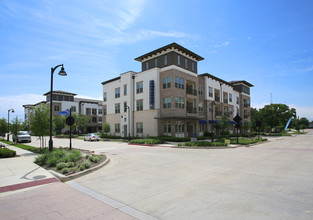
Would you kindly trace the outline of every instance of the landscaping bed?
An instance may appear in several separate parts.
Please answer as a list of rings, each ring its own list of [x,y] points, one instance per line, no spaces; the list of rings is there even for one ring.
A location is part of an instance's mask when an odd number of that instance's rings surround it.
[[[72,149],[72,150],[60,148],[58,149],[56,148],[51,152],[47,149],[44,150],[41,155],[35,158],[35,163],[41,166],[46,169],[52,169],[52,170],[67,176],[84,170],[89,169],[98,165],[106,160],[106,155],[96,155],[85,151],[83,154],[80,150]]]

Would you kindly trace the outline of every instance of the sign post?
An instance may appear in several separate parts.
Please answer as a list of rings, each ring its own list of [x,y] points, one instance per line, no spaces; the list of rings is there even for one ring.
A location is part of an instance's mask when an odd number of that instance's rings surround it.
[[[232,119],[236,122],[235,127],[237,130],[237,145],[239,143],[238,138],[238,130],[240,127],[240,123],[242,119],[238,114]]]
[[[72,126],[74,123],[74,119],[71,115],[71,108],[70,110],[70,114],[66,119],[66,124],[70,126],[70,147],[69,147],[71,151],[72,145],[71,138],[72,130]]]

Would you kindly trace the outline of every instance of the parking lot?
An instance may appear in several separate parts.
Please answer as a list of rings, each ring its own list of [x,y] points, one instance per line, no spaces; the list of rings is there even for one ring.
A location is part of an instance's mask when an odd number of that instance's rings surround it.
[[[119,142],[85,142],[81,140],[73,139],[73,147],[88,149],[107,154],[111,159],[110,163],[101,169],[85,176],[78,178],[75,182],[95,192],[110,198],[159,219],[313,219],[313,132],[311,131],[306,135],[287,137],[273,138],[269,142],[249,147],[243,147],[228,149],[181,149],[165,147],[152,147],[134,146]],[[69,139],[54,139],[54,146],[68,146]],[[32,145],[36,145],[37,141],[33,140]]]

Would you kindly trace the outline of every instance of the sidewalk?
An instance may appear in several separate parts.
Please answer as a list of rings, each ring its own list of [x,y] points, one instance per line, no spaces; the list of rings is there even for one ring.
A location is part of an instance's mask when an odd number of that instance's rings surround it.
[[[36,154],[30,152],[25,150],[4,144],[8,148],[16,151],[20,157],[0,159],[0,213],[1,219],[138,219],[114,207],[109,205],[91,196],[73,188],[70,185],[59,182],[50,172],[33,163]]]

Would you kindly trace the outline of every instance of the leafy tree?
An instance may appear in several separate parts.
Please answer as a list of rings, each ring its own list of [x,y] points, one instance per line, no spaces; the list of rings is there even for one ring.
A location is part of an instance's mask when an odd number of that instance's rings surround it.
[[[111,130],[110,125],[108,122],[104,122],[106,123],[103,123],[102,128],[102,130],[107,136],[107,132],[108,134]]]
[[[263,106],[265,107],[259,110],[259,111],[262,121],[265,125],[266,126],[271,126],[269,127],[274,128],[277,126],[281,126],[286,124],[290,117],[294,116],[295,118],[296,114],[296,110],[294,108],[290,109],[289,108],[287,105],[283,104],[273,104],[269,105]]]
[[[304,129],[308,127],[310,123],[308,119],[304,117],[302,117],[302,119],[301,117],[299,121],[302,127],[304,127]]]
[[[18,119],[17,115],[12,121],[10,126],[10,130],[13,135],[13,136],[17,136],[18,131],[20,131],[22,127],[22,121]]]
[[[7,126],[7,122],[5,118],[1,118],[3,119],[0,119],[0,136],[4,137],[6,132],[7,132],[8,128]]]
[[[261,130],[263,130],[262,119],[260,112],[255,108],[251,108],[251,120],[252,124],[251,126],[252,130],[256,131]],[[258,125],[258,121],[261,125],[259,128]]]
[[[72,114],[72,118],[73,117],[75,122],[73,126],[74,127],[79,128],[77,129],[81,132],[84,132],[85,128],[85,126],[89,123],[90,119],[90,117],[86,115],[76,114]]]
[[[65,118],[63,116],[57,115],[53,117],[53,121],[55,130],[57,134],[60,134],[62,129],[65,127]]]
[[[294,118],[292,121],[294,129],[295,128],[299,133],[301,128],[300,120],[298,118]]]
[[[219,120],[216,126],[216,128],[220,129],[221,131],[222,136],[224,134],[224,130],[227,130],[229,126],[229,118],[227,116],[223,115],[220,121]]]
[[[245,134],[247,134],[247,132],[250,128],[251,130],[252,124],[251,126],[251,122],[245,121],[242,125],[242,129],[243,129]]]
[[[35,107],[30,115],[30,129],[34,135],[39,136],[41,139],[41,146],[43,149],[44,137],[45,136],[49,135],[50,121],[50,112],[48,107],[44,104],[41,104],[36,107]]]

